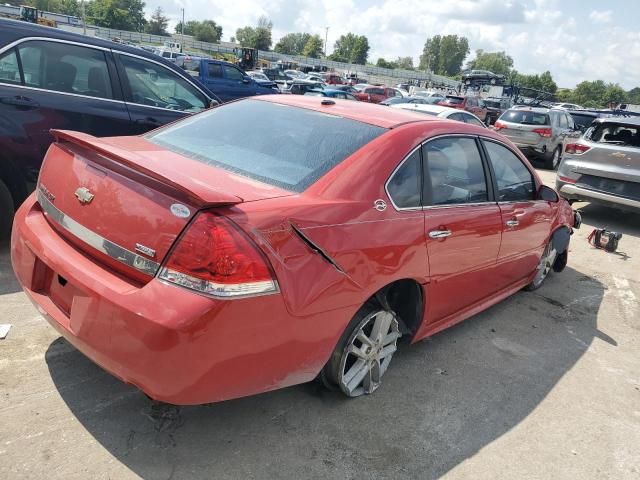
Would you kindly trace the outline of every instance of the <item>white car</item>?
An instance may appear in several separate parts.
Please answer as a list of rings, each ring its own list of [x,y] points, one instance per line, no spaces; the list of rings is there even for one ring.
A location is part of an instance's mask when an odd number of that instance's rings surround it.
[[[571,110],[581,110],[585,108],[576,104],[566,103],[556,103],[552,105],[556,108],[566,109]]]
[[[325,83],[323,78],[319,76],[310,74],[311,75],[307,75],[302,79],[316,82],[322,83],[324,84]]]
[[[307,75],[302,72],[297,70],[293,70],[289,69],[290,70],[284,70],[284,74],[294,79],[298,78],[302,78],[307,77],[305,76]]]
[[[270,80],[263,72],[257,71],[248,71],[247,74],[249,76],[255,80],[265,81],[269,82]]]
[[[409,103],[407,104],[397,104],[391,105],[391,108],[399,108],[420,113],[463,122],[483,127],[488,128],[478,117],[467,111],[453,108],[436,105],[416,104]]]

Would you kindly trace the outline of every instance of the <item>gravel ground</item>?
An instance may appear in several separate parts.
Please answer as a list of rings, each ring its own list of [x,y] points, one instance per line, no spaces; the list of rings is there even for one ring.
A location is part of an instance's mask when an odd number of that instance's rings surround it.
[[[463,323],[398,353],[380,390],[368,397],[351,401],[310,384],[243,399],[199,407],[155,407],[143,394],[111,377],[72,348],[38,314],[13,279],[7,247],[0,248],[0,323],[14,324],[6,340],[0,340],[0,478],[95,479],[201,479],[326,478],[571,479],[640,479],[640,215],[584,204],[584,227],[573,236],[568,268],[561,274],[552,275],[537,293],[521,292]],[[621,253],[616,255],[592,249],[585,240],[592,226],[607,226],[622,232]],[[545,180],[552,183],[553,173],[542,171]]]

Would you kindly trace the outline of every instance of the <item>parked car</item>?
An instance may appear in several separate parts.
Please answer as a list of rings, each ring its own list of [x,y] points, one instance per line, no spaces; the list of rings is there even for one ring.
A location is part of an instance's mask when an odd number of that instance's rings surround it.
[[[504,83],[505,79],[505,75],[496,74],[492,72],[485,70],[468,70],[470,71],[463,72],[461,78],[465,85],[469,85],[473,82],[479,81],[489,83],[493,85],[498,84]]]
[[[483,99],[484,105],[487,109],[486,124],[489,125],[493,125],[502,114],[511,107],[511,101],[509,98],[501,97],[490,97]]]
[[[564,155],[559,167],[556,180],[556,187],[561,196],[572,202],[577,200],[601,203],[612,206],[640,210],[640,117],[611,117],[595,119],[583,136],[565,145]]]
[[[469,111],[479,118],[485,123],[487,120],[487,115],[488,111],[483,101],[480,97],[472,96],[464,96],[448,95],[438,103],[438,105],[465,110]]]
[[[379,103],[389,98],[396,97],[403,97],[402,93],[397,89],[388,87],[380,86],[369,86],[354,94],[354,95],[358,100],[371,103]]]
[[[583,132],[584,132],[591,126],[592,122],[598,118],[603,117],[609,116],[609,115],[601,113],[587,111],[581,110],[567,110],[571,116],[575,124],[576,128]]]
[[[326,73],[322,75],[322,79],[326,84],[331,85],[342,85],[345,83],[341,76],[337,74],[332,72],[333,73]]]
[[[103,368],[157,400],[173,404],[200,404],[245,396],[313,380],[318,376],[352,398],[376,391],[388,369],[401,334],[415,342],[455,324],[521,290],[539,288],[551,270],[561,271],[565,266],[574,214],[569,204],[542,183],[534,169],[511,142],[491,130],[389,108],[382,116],[380,107],[362,102],[326,103],[315,97],[283,95],[258,97],[232,102],[142,136],[103,138],[66,131],[54,131],[58,141],[47,152],[36,192],[17,211],[10,255],[17,279],[43,316],[70,343]]]
[[[581,106],[576,104],[568,103],[556,103],[552,105],[554,108],[558,108],[570,110],[581,110],[584,108]]]
[[[212,91],[224,102],[230,101],[249,96],[276,94],[280,92],[274,81],[267,81],[267,82],[255,80],[239,67],[229,62],[212,59],[201,59],[197,74],[198,80]]]
[[[53,139],[49,132],[52,128],[78,130],[97,136],[128,135],[139,134],[208,107],[219,100],[213,93],[185,71],[155,55],[127,45],[19,21],[0,19],[0,237],[7,237],[13,213],[34,187],[43,157]]]
[[[280,91],[283,93],[299,95],[303,95],[308,92],[314,90],[324,90],[324,84],[317,82],[304,79],[297,79],[290,82],[287,87]]]
[[[395,108],[400,108],[405,110],[439,117],[464,122],[484,128],[488,127],[477,117],[471,113],[466,111],[438,105],[420,104],[410,104],[408,103],[391,105]]]
[[[575,124],[571,116],[564,109],[552,109],[532,107],[509,109],[495,123],[494,128],[512,141],[530,158],[543,160],[545,168],[556,170],[560,162],[565,144],[569,138],[580,136],[579,128]]]
[[[289,69],[288,70],[284,70],[284,74],[292,79],[298,78],[302,78],[306,77],[306,73],[297,70],[293,70]]]
[[[182,55],[177,58],[175,62],[176,66],[188,71],[197,71],[200,64],[200,60],[207,59],[207,57],[186,55]]]
[[[356,86],[360,84],[368,84],[367,80],[356,76],[350,76],[346,78],[346,83],[347,85]]]
[[[321,74],[308,74],[307,76],[303,78],[303,80],[312,81],[312,82],[321,83],[325,84],[324,78],[319,75]]]
[[[262,69],[262,72],[272,81],[276,82],[281,89],[286,83],[292,81],[294,78],[286,74],[283,70],[276,68],[270,69]]]
[[[380,105],[387,105],[385,106],[400,104],[430,104],[437,103],[438,99],[432,99],[428,97],[414,96],[404,96],[400,97],[398,96],[394,96],[380,102]]]
[[[350,94],[350,93],[339,90],[329,89],[326,88],[322,90],[316,89],[310,90],[304,93],[304,95],[311,96],[318,96],[325,97],[336,98],[356,101],[357,100],[354,95]]]
[[[359,92],[368,87],[370,86],[372,86],[367,83],[360,83],[352,85],[351,85],[355,90]]]
[[[279,89],[277,84],[269,79],[265,74],[260,71],[250,71],[245,73],[250,77],[257,83],[261,86],[272,90],[275,92],[279,93]]]
[[[360,91],[350,85],[334,85],[333,84],[332,89],[339,90],[352,94],[358,91]]]

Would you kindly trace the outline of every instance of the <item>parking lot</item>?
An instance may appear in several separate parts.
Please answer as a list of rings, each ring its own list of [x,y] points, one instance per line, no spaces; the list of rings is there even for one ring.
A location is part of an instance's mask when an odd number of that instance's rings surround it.
[[[470,478],[479,479],[586,478],[636,479],[640,477],[640,279],[637,256],[640,249],[640,215],[584,204],[573,205],[582,208],[584,225],[573,235],[567,270],[553,276],[535,293],[522,292],[459,325],[414,346],[401,349],[379,392],[353,401],[310,384],[237,400],[204,406],[176,408],[154,404],[140,392],[105,373],[58,336],[26,298],[12,275],[7,245],[0,250],[0,323],[14,324],[7,338],[0,341],[0,478],[193,479],[206,478]],[[585,240],[592,227],[605,225],[624,234],[617,255],[595,250]],[[552,185],[554,172],[540,171],[546,182]]]

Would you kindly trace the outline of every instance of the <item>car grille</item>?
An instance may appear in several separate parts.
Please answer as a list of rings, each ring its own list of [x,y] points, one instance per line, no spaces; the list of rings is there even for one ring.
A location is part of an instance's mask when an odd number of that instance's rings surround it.
[[[585,188],[636,200],[640,200],[640,183],[626,181],[600,177],[589,175],[582,175],[578,181],[577,186]]]

